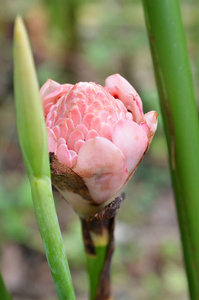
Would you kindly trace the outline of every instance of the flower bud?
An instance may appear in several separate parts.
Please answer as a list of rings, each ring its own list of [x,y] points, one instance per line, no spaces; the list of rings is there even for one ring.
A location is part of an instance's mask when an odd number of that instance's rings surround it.
[[[142,108],[142,102],[138,94],[128,81],[118,74],[106,78],[105,88],[93,82],[80,82],[74,85],[68,84],[60,84],[49,79],[43,86],[40,91],[45,116],[48,138],[48,147],[51,159],[51,165],[52,181],[55,186],[80,216],[84,218],[96,213],[115,198],[124,187],[132,175],[148,149],[157,127],[157,113],[153,111],[144,114]]]
[[[15,24],[14,35],[14,83],[15,99],[17,118],[17,127],[19,140],[22,152],[28,175],[33,175],[37,177],[42,176],[50,177],[50,171],[48,157],[48,148],[45,124],[39,91],[38,81],[28,37],[25,27],[21,18],[17,17]]]

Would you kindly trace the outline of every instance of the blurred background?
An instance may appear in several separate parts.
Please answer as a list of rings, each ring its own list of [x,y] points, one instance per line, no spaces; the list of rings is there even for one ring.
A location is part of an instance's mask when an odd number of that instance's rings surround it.
[[[188,296],[175,209],[168,168],[167,151],[149,47],[147,37],[141,1],[137,0],[10,0],[0,0],[0,170],[0,266],[5,281],[15,300],[53,300],[57,298],[46,260],[34,213],[29,186],[17,138],[15,110],[13,95],[13,73],[12,50],[13,22],[17,14],[21,14],[25,21],[30,37],[39,79],[40,86],[49,78],[62,83],[75,83],[79,81],[93,81],[103,85],[106,77],[115,73],[120,73],[133,85],[140,95],[144,104],[144,111],[155,110],[160,114],[158,130],[149,151],[126,188],[126,199],[117,215],[115,236],[116,247],[112,265],[112,289],[115,300],[160,300],[173,299],[187,300]],[[79,220],[67,203],[55,192],[55,198],[58,215],[77,297],[77,300],[88,300],[88,286],[80,224]],[[189,53],[194,79],[197,101],[199,101],[199,22],[199,8],[197,0],[180,0]]]

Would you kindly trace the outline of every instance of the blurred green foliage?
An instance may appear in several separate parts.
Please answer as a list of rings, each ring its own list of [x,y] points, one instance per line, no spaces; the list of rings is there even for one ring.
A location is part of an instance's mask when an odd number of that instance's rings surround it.
[[[28,219],[33,209],[33,206],[31,197],[30,186],[28,181],[23,179],[19,184],[20,185],[15,186],[15,189],[12,189],[8,186],[0,186],[0,230],[1,242],[7,240],[14,240],[20,242],[22,242],[27,239],[30,234],[30,229],[26,225]]]

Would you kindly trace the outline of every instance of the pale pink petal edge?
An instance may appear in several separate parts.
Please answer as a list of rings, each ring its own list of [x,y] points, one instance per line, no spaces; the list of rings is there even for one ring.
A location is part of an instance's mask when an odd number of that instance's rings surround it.
[[[89,191],[92,198],[96,203],[100,204],[110,199],[120,191],[126,181],[128,177],[128,173],[126,167],[124,163],[124,156],[120,150],[111,142],[105,138],[101,137],[96,137],[87,141],[86,141],[79,151],[76,165],[73,169],[75,173],[82,177],[87,186]]]
[[[118,98],[124,103],[125,107],[133,113],[136,119],[134,120],[138,123],[140,122],[143,116],[143,109],[142,101],[140,97],[137,92],[129,82],[119,74],[115,74],[106,78],[105,83],[105,88],[107,89],[110,94],[114,96],[114,94],[118,95]]]
[[[125,157],[125,164],[128,169],[129,174],[131,174],[135,169],[142,158],[143,155],[147,149],[148,145],[148,139],[147,135],[145,131],[141,126],[134,122],[129,120],[120,120],[116,125],[114,129],[112,138],[113,142],[122,152]]]

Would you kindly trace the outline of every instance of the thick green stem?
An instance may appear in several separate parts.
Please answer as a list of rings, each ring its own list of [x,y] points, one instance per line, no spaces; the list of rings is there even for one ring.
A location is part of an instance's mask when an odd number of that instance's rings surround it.
[[[32,194],[33,201],[38,224],[45,250],[50,269],[57,291],[58,296],[60,300],[68,299],[69,300],[74,300],[75,298],[70,272],[67,261],[64,247],[55,209],[54,202],[52,194],[51,185],[51,180],[47,177],[40,177],[40,178],[32,176],[30,179]]]
[[[124,199],[125,196],[123,192],[119,197],[115,198],[110,204],[106,206],[99,212],[87,219],[82,219],[82,230],[86,256],[90,287],[90,300],[112,300],[111,295],[111,287],[110,274],[111,260],[114,249],[114,227],[115,217]]]
[[[171,173],[176,202],[180,230],[189,285],[190,296],[192,300],[199,299],[199,185],[198,181],[199,153],[199,131],[197,107],[195,99],[191,71],[187,51],[180,10],[179,4],[179,0],[166,0],[162,1],[158,0],[143,0],[146,21],[157,82],[161,105],[169,152]]]
[[[82,220],[82,229],[86,255],[88,275],[89,275],[90,291],[90,300],[111,300],[110,271],[111,260],[114,248],[114,240],[113,236],[114,226],[114,217],[107,220]]]
[[[47,138],[45,123],[39,91],[33,58],[26,31],[21,18],[17,18],[15,25],[14,38],[14,84],[17,120],[18,136],[31,186],[33,201],[38,224],[50,269],[55,285],[59,299],[62,300],[66,299],[70,300],[74,300],[75,298],[72,282],[63,244],[63,243],[53,199],[50,177],[50,171]]]
[[[67,52],[71,53],[76,51],[78,42],[77,20],[77,15],[76,17],[77,10],[79,3],[77,0],[55,0],[57,1],[51,0],[47,0],[43,1],[46,3],[46,8],[48,9],[53,27],[56,27],[60,32],[64,40],[63,41]]]
[[[110,271],[111,260],[114,248],[114,240],[113,236],[114,226],[114,217],[107,220],[82,220],[82,228],[87,264],[87,268],[89,277],[90,289],[90,300],[111,300]]]
[[[8,292],[3,279],[1,273],[0,276],[0,293],[1,299],[6,300],[11,300],[11,296],[10,296],[9,292]]]

